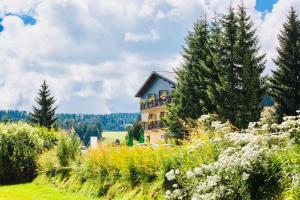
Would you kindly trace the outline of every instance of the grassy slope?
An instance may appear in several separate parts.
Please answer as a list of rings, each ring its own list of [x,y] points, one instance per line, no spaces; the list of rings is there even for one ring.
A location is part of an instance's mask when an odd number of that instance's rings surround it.
[[[64,192],[53,187],[45,185],[37,185],[33,183],[26,183],[28,184],[23,184],[8,186],[0,186],[0,200],[90,200],[90,198],[84,197],[80,195],[73,193]]]
[[[106,133],[106,131],[102,133],[103,140],[100,142],[105,143],[112,143],[117,139],[119,139],[121,143],[122,142],[125,140],[126,132],[109,132],[107,131]]]

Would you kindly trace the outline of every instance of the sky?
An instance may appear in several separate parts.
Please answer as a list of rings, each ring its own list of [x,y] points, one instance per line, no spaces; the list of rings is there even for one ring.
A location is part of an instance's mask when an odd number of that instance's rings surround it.
[[[31,110],[38,89],[43,80],[47,81],[57,101],[58,112],[79,113],[94,113],[139,112],[139,100],[133,96],[153,70],[169,71],[180,66],[182,61],[181,52],[187,32],[192,30],[193,24],[201,15],[206,14],[209,19],[215,16],[225,14],[231,2],[236,6],[241,0],[130,0],[123,1],[115,0],[0,0],[0,109],[10,109]],[[272,61],[276,56],[277,36],[289,10],[292,5],[300,14],[300,0],[243,0],[254,22],[261,45],[261,53],[267,53],[267,67],[264,74],[270,74],[276,67]]]

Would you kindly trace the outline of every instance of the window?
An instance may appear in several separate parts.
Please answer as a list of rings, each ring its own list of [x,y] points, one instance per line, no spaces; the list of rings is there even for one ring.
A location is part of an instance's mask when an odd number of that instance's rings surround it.
[[[155,121],[156,119],[156,115],[154,114],[149,114],[148,117],[148,121]]]
[[[156,95],[154,94],[148,94],[148,101],[154,101],[156,99]]]
[[[160,90],[159,93],[159,97],[161,100],[165,100],[166,99],[168,95],[168,91],[166,90]]]
[[[162,135],[159,137],[163,140],[166,138],[164,137],[166,136]]]

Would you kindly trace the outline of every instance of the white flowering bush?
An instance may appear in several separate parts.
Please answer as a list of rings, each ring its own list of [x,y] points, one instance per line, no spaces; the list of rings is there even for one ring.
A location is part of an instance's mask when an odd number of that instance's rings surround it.
[[[250,123],[248,129],[241,131],[228,132],[232,129],[229,124],[224,124],[220,122],[216,122],[204,123],[210,126],[210,131],[224,134],[219,137],[213,137],[203,143],[211,143],[219,152],[216,160],[212,162],[201,164],[197,167],[185,171],[181,171],[173,169],[166,174],[166,180],[172,182],[172,187],[166,188],[165,199],[191,199],[195,200],[232,199],[271,199],[281,195],[285,190],[283,181],[283,168],[287,171],[291,168],[283,160],[285,150],[294,145],[300,144],[300,116],[289,116],[284,118],[282,124],[274,124],[266,123],[263,119],[258,122]],[[299,170],[293,173],[293,182],[290,187],[299,188],[300,195],[300,175]],[[206,122],[210,119],[207,115],[199,119],[200,123]],[[208,129],[202,129],[201,132],[206,135]],[[276,154],[281,153],[281,160]],[[300,165],[300,154],[299,156],[299,163]]]

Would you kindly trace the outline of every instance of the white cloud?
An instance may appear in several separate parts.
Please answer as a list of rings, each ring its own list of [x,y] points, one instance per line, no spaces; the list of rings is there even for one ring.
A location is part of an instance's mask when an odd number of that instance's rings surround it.
[[[192,0],[188,2],[184,0],[130,0],[126,1],[112,0],[108,1],[96,0],[1,0],[0,5],[0,17],[5,15],[5,13],[26,14],[32,15],[37,20],[35,26],[24,25],[23,20],[16,16],[5,16],[1,23],[5,29],[0,34],[0,95],[0,109],[30,109],[40,84],[44,78],[48,81],[62,112],[88,112],[97,113],[138,111],[138,101],[134,97],[135,92],[152,70],[169,70],[179,66],[182,59],[180,53],[187,31],[191,30],[195,20],[205,13],[209,17],[226,12],[232,0]],[[300,15],[300,2],[296,0],[280,0],[275,4],[272,12],[268,13],[263,17],[261,13],[255,10],[255,0],[244,1],[250,12],[256,26],[263,52],[267,52],[268,64],[268,70],[275,67],[270,58],[276,57],[277,35],[282,26],[291,5],[295,7]],[[233,2],[241,2],[237,0]]]
[[[158,31],[157,31],[153,29],[147,34],[140,34],[128,32],[125,33],[124,40],[127,41],[137,42],[142,41],[154,41],[159,39],[160,37]]]

